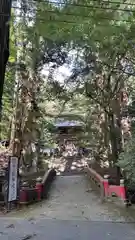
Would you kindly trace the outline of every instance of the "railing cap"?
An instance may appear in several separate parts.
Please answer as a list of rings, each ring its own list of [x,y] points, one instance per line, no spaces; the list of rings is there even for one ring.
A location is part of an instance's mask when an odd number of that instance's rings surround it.
[[[108,179],[109,177],[110,176],[106,174],[105,176],[104,174],[104,179]]]
[[[22,186],[25,186],[23,187],[28,186],[28,182],[26,181],[24,182],[22,182]]]
[[[42,182],[42,178],[40,177],[39,177],[35,180],[38,182]]]
[[[120,179],[120,184],[124,184],[124,179]]]

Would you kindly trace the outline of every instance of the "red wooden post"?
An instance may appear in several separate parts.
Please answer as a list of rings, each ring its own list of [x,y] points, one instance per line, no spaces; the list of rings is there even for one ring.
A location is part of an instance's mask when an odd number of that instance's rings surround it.
[[[109,176],[108,175],[104,175],[103,183],[104,189],[104,196],[107,197],[109,196],[109,183],[108,178]]]
[[[36,189],[38,197],[38,201],[42,200],[41,199],[41,195],[43,187],[42,186],[42,182],[41,184],[42,179],[41,178],[37,178],[36,187]]]
[[[20,204],[26,204],[26,200],[27,198],[25,189],[21,189],[20,192]]]
[[[125,202],[123,203],[126,203],[126,191],[124,183],[124,179],[121,179],[120,182],[120,195],[121,199]]]
[[[28,183],[24,182],[22,187],[20,191],[20,204],[27,204],[27,184]]]

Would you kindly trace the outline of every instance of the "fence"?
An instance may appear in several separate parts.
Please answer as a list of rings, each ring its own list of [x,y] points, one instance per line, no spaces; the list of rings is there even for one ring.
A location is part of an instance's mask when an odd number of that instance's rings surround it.
[[[56,176],[56,172],[55,169],[51,169],[47,171],[43,177],[44,178],[37,178],[37,180],[35,186],[36,187],[31,188],[29,187],[27,182],[24,182],[22,188],[21,186],[20,195],[19,204],[24,205],[24,204],[28,204],[34,202],[39,201],[47,197],[48,195],[49,190],[52,182]]]
[[[115,196],[116,197],[125,205],[127,206],[128,202],[126,195],[126,189],[124,185],[124,179],[121,179],[119,185],[111,185],[109,182],[109,175],[105,175],[104,177],[100,176],[96,171],[88,166],[85,169],[85,173],[86,171],[89,178],[90,178],[93,183],[97,186],[100,192],[102,200],[106,199],[107,198]]]

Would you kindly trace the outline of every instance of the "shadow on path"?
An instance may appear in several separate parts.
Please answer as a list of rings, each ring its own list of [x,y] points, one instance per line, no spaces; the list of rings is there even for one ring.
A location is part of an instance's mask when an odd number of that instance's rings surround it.
[[[64,156],[66,157],[62,157],[53,159],[51,163],[51,168],[52,166],[57,169],[57,174],[59,175],[66,176],[75,175],[79,174],[79,175],[83,173],[83,170],[86,163],[86,160],[83,158],[75,156]]]

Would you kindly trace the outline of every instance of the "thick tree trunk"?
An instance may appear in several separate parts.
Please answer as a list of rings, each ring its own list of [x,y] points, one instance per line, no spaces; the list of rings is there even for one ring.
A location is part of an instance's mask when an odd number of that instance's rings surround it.
[[[110,114],[109,118],[110,126],[110,135],[112,150],[112,160],[115,167],[116,162],[117,164],[119,153],[119,139],[118,139],[119,137],[117,133],[116,127],[115,125],[114,114]],[[120,180],[121,174],[120,169],[117,165],[116,169],[117,167],[117,182],[121,181]]]
[[[1,0],[0,3],[0,121],[1,119],[2,101],[3,90],[4,82],[5,73],[7,61],[8,61],[9,53],[9,24],[11,9],[11,4],[12,0]]]

